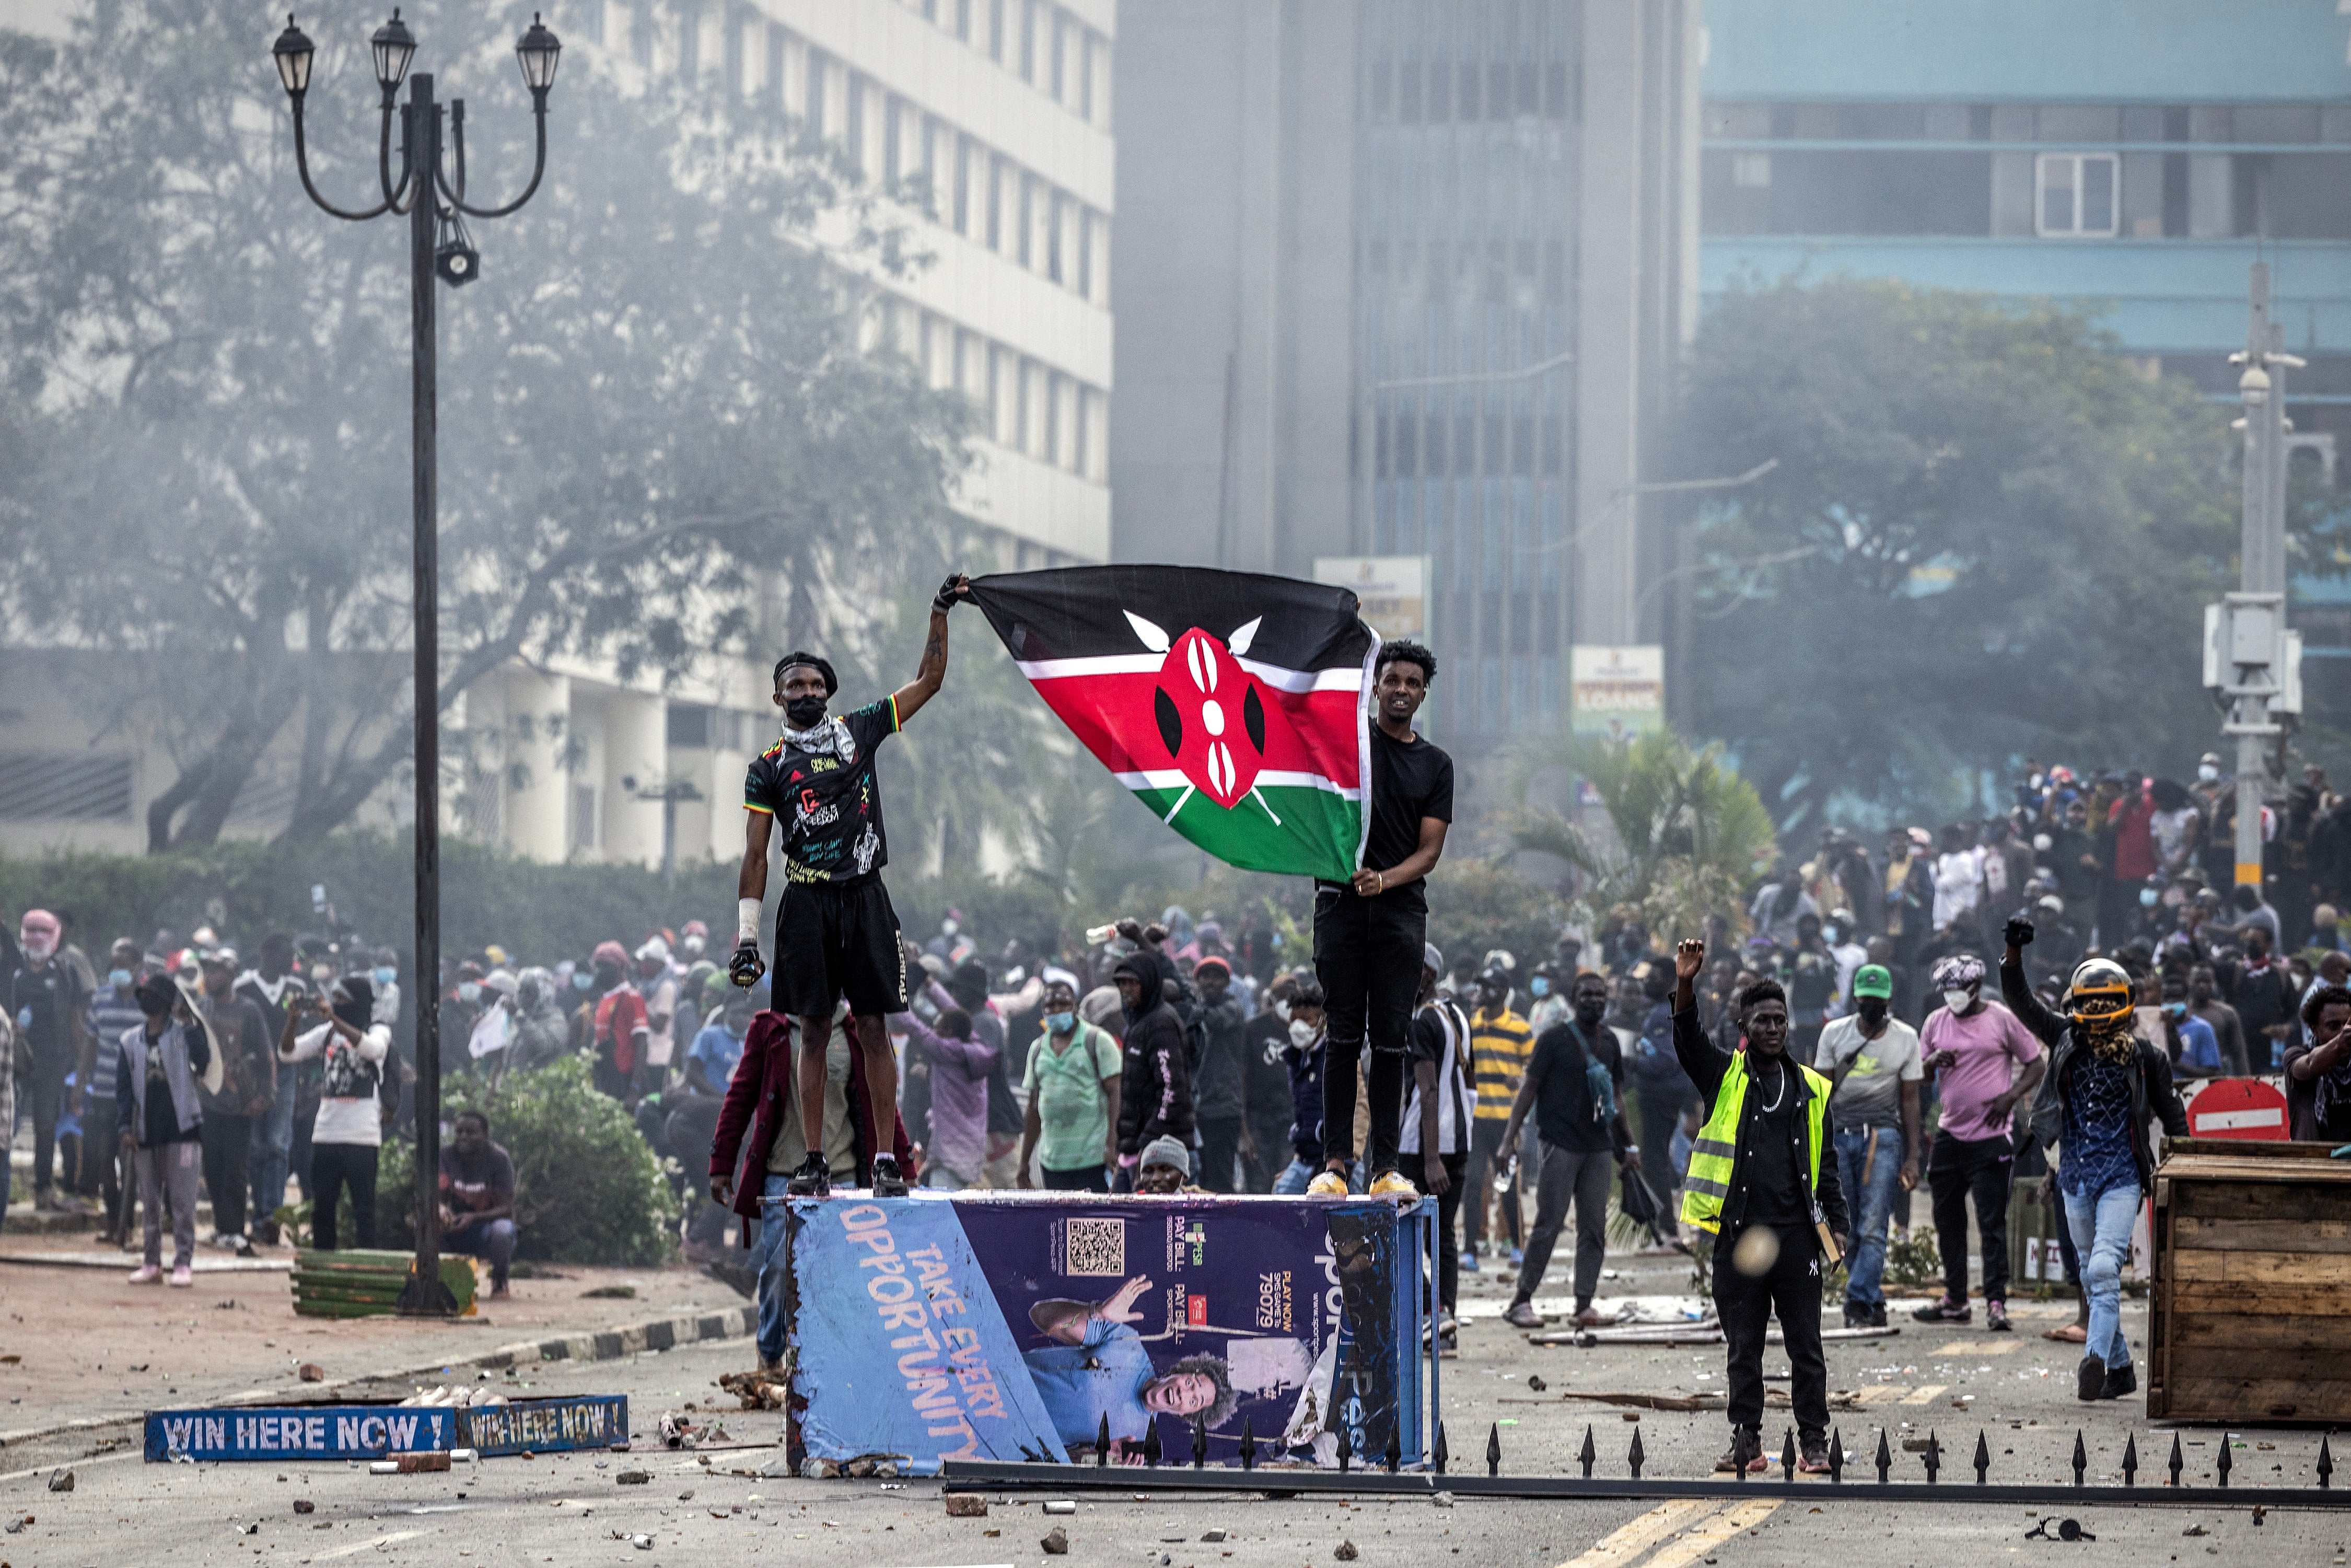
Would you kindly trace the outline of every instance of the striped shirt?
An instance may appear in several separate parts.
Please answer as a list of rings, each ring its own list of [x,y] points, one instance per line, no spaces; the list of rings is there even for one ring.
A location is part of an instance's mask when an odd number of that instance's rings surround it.
[[[1476,1120],[1507,1121],[1531,1054],[1533,1031],[1527,1020],[1506,1007],[1497,1013],[1476,1012],[1471,1023],[1472,1056],[1477,1093]]]

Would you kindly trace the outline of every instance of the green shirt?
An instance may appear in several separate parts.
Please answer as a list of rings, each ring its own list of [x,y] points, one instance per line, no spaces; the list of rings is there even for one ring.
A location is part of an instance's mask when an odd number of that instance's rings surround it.
[[[1064,1171],[1101,1166],[1109,1142],[1110,1127],[1105,1085],[1118,1082],[1123,1065],[1121,1048],[1107,1032],[1081,1020],[1070,1043],[1057,1051],[1049,1032],[1031,1044],[1022,1086],[1028,1103],[1037,1108],[1040,1125],[1039,1161],[1043,1168]]]

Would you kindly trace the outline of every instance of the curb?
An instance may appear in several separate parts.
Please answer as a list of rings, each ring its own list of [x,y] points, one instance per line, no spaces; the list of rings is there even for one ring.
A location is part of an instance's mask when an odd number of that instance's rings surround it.
[[[463,1368],[497,1370],[563,1361],[602,1362],[644,1353],[666,1351],[687,1344],[746,1337],[756,1332],[758,1309],[754,1303],[713,1312],[654,1320],[614,1329],[513,1343],[480,1354],[291,1386],[249,1390],[217,1402],[223,1406],[264,1405],[374,1382],[422,1378]],[[48,1438],[143,1423],[144,1413],[70,1421],[46,1427],[0,1433],[0,1449]]]

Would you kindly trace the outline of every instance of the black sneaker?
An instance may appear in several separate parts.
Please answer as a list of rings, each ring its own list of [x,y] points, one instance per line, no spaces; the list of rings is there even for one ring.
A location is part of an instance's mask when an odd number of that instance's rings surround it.
[[[2011,1332],[2012,1328],[2003,1300],[1993,1299],[1987,1301],[1987,1332]]]
[[[1847,1301],[1843,1308],[1843,1326],[1848,1330],[1868,1326],[1871,1309],[1860,1303]]]
[[[801,1167],[792,1175],[788,1183],[788,1192],[790,1196],[825,1197],[830,1196],[830,1172],[822,1154],[811,1152],[805,1159]]]
[[[2103,1399],[2115,1399],[2136,1394],[2137,1385],[2134,1363],[2126,1362],[2106,1372],[2099,1396]]]
[[[904,1197],[909,1188],[893,1155],[878,1155],[872,1163],[872,1191],[874,1197]]]
[[[1972,1306],[1964,1301],[1956,1301],[1947,1295],[1913,1312],[1914,1320],[1923,1322],[1967,1323],[1972,1320]]]
[[[2100,1357],[2093,1354],[2084,1356],[2077,1368],[2077,1398],[2084,1402],[2093,1402],[2102,1397],[2108,1380],[2107,1369]]]
[[[1887,1328],[1889,1324],[1886,1304],[1881,1301],[1870,1308],[1868,1326],[1875,1328]]]

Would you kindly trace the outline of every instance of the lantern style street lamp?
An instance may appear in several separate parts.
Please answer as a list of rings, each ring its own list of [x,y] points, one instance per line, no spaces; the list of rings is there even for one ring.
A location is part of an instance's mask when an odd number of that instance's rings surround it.
[[[441,1281],[438,1174],[440,1092],[436,404],[435,277],[454,287],[474,280],[481,264],[463,219],[500,217],[517,211],[537,193],[546,166],[548,99],[560,55],[560,41],[537,16],[515,45],[517,63],[532,99],[538,146],[530,183],[512,203],[486,210],[467,204],[463,99],[446,105],[455,176],[444,167],[442,111],[430,73],[408,77],[416,38],[396,11],[371,39],[371,58],[381,92],[379,169],[381,201],[364,211],[344,211],[319,194],[308,168],[304,113],[316,48],[291,16],[270,52],[291,106],[298,169],[303,188],[319,208],[340,219],[362,222],[388,214],[409,219],[412,280],[413,562],[413,566],[415,734],[415,997],[416,1248],[413,1272],[399,1301],[403,1314],[453,1316],[455,1301]],[[390,157],[394,113],[401,120],[400,171],[395,180]],[[403,78],[411,84],[407,103],[395,101]]]

